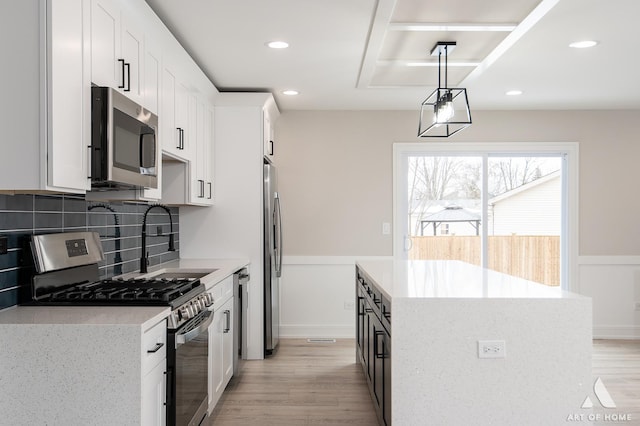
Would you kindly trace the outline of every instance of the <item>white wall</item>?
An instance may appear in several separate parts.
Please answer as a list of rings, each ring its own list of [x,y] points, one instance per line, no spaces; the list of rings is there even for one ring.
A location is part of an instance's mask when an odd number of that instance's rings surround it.
[[[416,139],[418,111],[285,111],[276,124],[276,155],[273,160],[279,169],[279,184],[283,207],[285,259],[294,259],[283,267],[282,301],[283,335],[302,335],[312,332],[317,335],[337,335],[353,327],[353,319],[344,310],[343,301],[353,291],[353,281],[346,265],[336,264],[336,257],[352,259],[373,256],[392,256],[392,235],[382,235],[382,222],[392,222],[392,146],[394,142],[430,143],[431,139]],[[640,181],[640,144],[636,141],[640,130],[640,111],[474,111],[472,126],[449,140],[464,142],[579,142],[579,257],[591,259],[589,265],[578,264],[581,292],[593,297],[594,329],[601,336],[639,336],[640,321],[631,302],[640,301],[640,292],[634,292],[636,275],[640,275],[640,264],[610,264],[607,259],[640,255],[639,225],[636,212],[640,211],[640,197],[635,197],[636,182]],[[313,306],[301,295],[322,294],[322,290],[333,297],[315,297]],[[592,260],[601,257],[601,265],[592,266]],[[306,258],[301,263],[295,258]]]

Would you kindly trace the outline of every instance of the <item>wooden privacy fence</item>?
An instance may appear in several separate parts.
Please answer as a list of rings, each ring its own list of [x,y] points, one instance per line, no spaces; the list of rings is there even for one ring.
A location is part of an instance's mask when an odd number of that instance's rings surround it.
[[[494,270],[551,286],[560,286],[560,236],[531,236],[514,235],[510,236],[488,236],[488,268]],[[416,236],[411,238],[413,244],[409,254],[409,259],[450,260],[459,260],[474,264],[480,265],[480,236]]]

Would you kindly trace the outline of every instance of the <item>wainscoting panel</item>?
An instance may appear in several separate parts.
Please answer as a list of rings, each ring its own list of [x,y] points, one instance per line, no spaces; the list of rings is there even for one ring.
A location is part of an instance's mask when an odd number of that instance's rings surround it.
[[[640,303],[640,256],[580,256],[578,260],[578,292],[593,299],[593,330],[594,338],[609,339],[640,339],[640,305],[636,309],[636,304]]]
[[[283,270],[281,280],[281,337],[302,338],[317,337],[340,338],[355,338],[355,259],[374,259],[370,257],[296,256],[284,256],[283,261]]]
[[[352,304],[354,297],[355,259],[382,259],[386,257],[285,256],[281,281],[281,337],[314,337],[353,338],[355,334],[354,322],[355,309]],[[593,328],[594,338],[605,339],[640,339],[640,310],[635,305],[640,302],[640,256],[579,256],[578,261],[578,280],[576,291],[593,299]]]

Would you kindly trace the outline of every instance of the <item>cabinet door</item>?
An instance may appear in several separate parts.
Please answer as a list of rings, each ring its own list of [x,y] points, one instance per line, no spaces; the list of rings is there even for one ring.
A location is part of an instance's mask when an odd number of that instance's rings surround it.
[[[187,158],[189,157],[188,153],[191,148],[191,140],[196,138],[192,136],[192,131],[189,127],[191,123],[190,118],[190,114],[196,114],[190,111],[190,97],[188,89],[183,84],[176,80],[175,104],[176,112],[175,119],[176,117],[176,127],[182,130],[180,145],[180,157]]]
[[[385,333],[383,344],[384,363],[383,384],[384,403],[383,404],[383,415],[386,425],[391,425],[391,414],[392,410],[391,401],[391,385],[392,381],[391,374],[391,336]]]
[[[164,426],[166,423],[166,408],[165,404],[166,392],[166,379],[165,374],[166,366],[166,362],[162,361],[155,368],[144,377],[142,382],[141,409],[141,424],[145,426]]]
[[[47,186],[52,187],[83,191],[90,189],[88,158],[87,148],[85,142],[90,135],[89,96],[88,72],[84,63],[86,56],[82,41],[85,34],[84,13],[90,6],[81,0],[66,0],[52,3],[50,15],[50,52],[48,56],[49,68],[47,87],[49,99],[48,112],[49,119],[47,131]]]
[[[139,28],[140,23],[130,22],[125,13],[121,20],[121,43],[120,56],[119,60],[124,60],[125,64],[124,79],[124,88],[120,89],[122,93],[137,103],[142,105],[144,101],[143,97],[142,84],[144,51],[143,46],[143,35]]]
[[[195,151],[190,164],[190,202],[194,204],[200,204],[204,203],[205,197],[205,182],[203,174],[204,156],[204,103],[200,100],[195,100],[195,113],[190,121],[190,128],[195,130]],[[190,133],[193,135],[193,131]]]
[[[263,113],[263,152],[265,156],[274,156],[274,144],[273,139],[272,128],[269,116],[265,110]]]
[[[205,201],[207,205],[212,205],[214,201],[214,173],[213,169],[214,165],[214,131],[213,127],[214,123],[214,110],[213,106],[209,104],[205,104],[204,119],[204,136],[203,165],[204,169],[203,173],[203,177],[205,181]]]
[[[118,61],[120,53],[120,12],[117,4],[112,0],[94,0],[91,5],[91,77],[93,83],[100,86],[117,87],[124,84],[122,72]]]
[[[177,116],[178,111],[177,84],[175,73],[169,68],[164,66],[162,76],[162,91],[161,106],[162,104],[161,114],[159,117],[161,132],[160,136],[162,149],[176,156],[181,156],[181,130],[179,127]]]
[[[225,303],[222,310],[224,324],[223,333],[223,349],[222,364],[224,383],[225,387],[233,375],[233,364],[234,360],[233,341],[233,335],[235,331],[234,316],[234,299],[233,297]]]
[[[223,338],[222,333],[224,325],[224,315],[222,315],[220,310],[214,311],[214,319],[209,328],[209,409],[212,410],[221,395],[224,388],[224,377],[222,360],[223,356]]]
[[[144,59],[143,98],[143,106],[150,111],[157,115],[159,114],[160,71],[161,73],[160,56],[160,48],[152,41],[145,37],[144,47],[145,51]]]

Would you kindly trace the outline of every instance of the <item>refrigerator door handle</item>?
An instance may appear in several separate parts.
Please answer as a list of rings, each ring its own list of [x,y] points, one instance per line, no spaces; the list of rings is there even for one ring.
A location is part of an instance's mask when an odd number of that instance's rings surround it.
[[[274,210],[273,214],[274,218],[273,222],[274,224],[274,238],[275,260],[275,271],[277,277],[281,277],[282,263],[282,233],[281,218],[280,201],[279,196],[276,191],[274,194]]]

